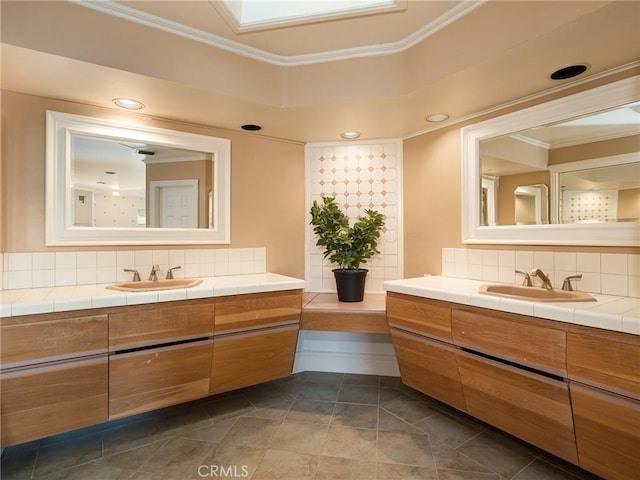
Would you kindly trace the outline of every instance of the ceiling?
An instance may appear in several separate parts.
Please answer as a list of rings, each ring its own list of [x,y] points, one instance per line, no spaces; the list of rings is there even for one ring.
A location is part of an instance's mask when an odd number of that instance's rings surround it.
[[[52,1],[4,0],[0,1],[2,88],[116,109],[110,101],[116,97],[134,97],[146,105],[142,113],[238,131],[243,123],[262,124],[260,135],[304,142],[340,140],[340,133],[351,129],[362,132],[362,138],[406,137],[436,128],[423,120],[427,114],[445,112],[452,116],[445,124],[456,122],[526,98],[640,65],[640,1],[444,1],[398,0],[390,9],[299,21],[241,29],[219,1]],[[577,63],[589,64],[587,72],[575,79],[557,82],[548,78],[558,68]]]

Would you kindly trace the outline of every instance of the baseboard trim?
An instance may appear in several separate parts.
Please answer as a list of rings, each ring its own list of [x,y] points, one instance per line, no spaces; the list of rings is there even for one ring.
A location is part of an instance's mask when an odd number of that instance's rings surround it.
[[[399,376],[399,369],[395,355],[389,354],[342,353],[312,350],[304,350],[296,352],[294,363],[293,373],[299,373],[305,371],[315,371],[341,373],[363,374],[387,376]]]

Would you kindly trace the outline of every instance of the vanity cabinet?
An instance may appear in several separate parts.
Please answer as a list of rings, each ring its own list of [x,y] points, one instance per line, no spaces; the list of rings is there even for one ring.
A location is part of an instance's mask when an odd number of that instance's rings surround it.
[[[526,316],[471,307],[457,308],[452,309],[452,323],[453,341],[459,347],[489,355],[524,366],[560,376],[566,376],[566,332],[554,326],[554,322],[541,320]]]
[[[403,383],[415,389],[464,411],[466,408],[457,363],[457,352],[452,343],[451,320],[451,308],[447,303],[388,292],[387,297],[387,316],[393,343]]]
[[[287,291],[241,295],[220,298],[216,304],[215,321],[215,329],[216,333],[214,341],[210,394],[220,393],[288,376],[292,371],[296,348],[300,317],[302,309],[302,291]]]
[[[214,327],[215,303],[211,300],[188,300],[121,308],[109,314],[109,418],[114,419],[132,415],[204,397],[209,394],[209,387]]]
[[[403,383],[583,468],[607,478],[635,479],[640,468],[640,336],[604,330],[392,292],[387,292],[387,316]]]
[[[13,445],[106,421],[108,417],[108,365],[107,354],[108,316],[104,314],[87,315],[55,313],[4,318],[0,327],[0,393],[1,447]]]
[[[116,419],[208,396],[213,340],[205,340],[134,351],[112,356],[109,362],[109,419]]]
[[[466,410],[465,402],[457,362],[458,352],[452,346],[392,327],[391,332],[394,347],[403,383],[419,391],[461,410]]]
[[[635,479],[640,471],[640,336],[593,329],[569,332],[567,342],[567,363],[580,466],[606,478]]]
[[[467,413],[568,461],[577,464],[577,454],[568,385],[561,379],[556,379],[477,355],[461,352],[458,356],[458,363],[465,400]]]

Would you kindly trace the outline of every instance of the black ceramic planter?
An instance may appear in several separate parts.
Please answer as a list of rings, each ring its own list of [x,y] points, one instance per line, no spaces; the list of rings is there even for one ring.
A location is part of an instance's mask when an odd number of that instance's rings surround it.
[[[359,302],[363,300],[365,288],[365,282],[368,269],[357,268],[359,269],[336,269],[332,270],[335,276],[338,298],[339,301],[344,302]]]

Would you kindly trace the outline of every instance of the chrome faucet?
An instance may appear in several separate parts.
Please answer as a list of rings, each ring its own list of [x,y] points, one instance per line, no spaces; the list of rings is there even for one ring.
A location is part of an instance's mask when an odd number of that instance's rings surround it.
[[[149,276],[148,280],[153,281],[158,281],[158,277],[157,274],[160,270],[160,269],[159,265],[153,265]]]
[[[181,269],[181,266],[177,266],[170,268],[167,270],[166,277],[167,280],[175,278],[174,277],[173,272],[173,270],[180,269]]]
[[[544,272],[539,269],[534,269],[531,273],[532,278],[533,277],[539,277],[542,282],[542,288],[544,288],[548,290],[552,290],[553,288],[551,283],[548,277]]]
[[[533,286],[532,283],[531,278],[529,273],[522,271],[518,270],[515,270],[515,273],[520,274],[522,274],[524,277],[522,285],[525,286],[529,286],[529,287]]]
[[[124,272],[128,272],[133,273],[133,277],[132,281],[134,282],[138,282],[141,281],[140,275],[138,271],[134,269],[130,269],[126,268],[125,267]]]
[[[565,278],[563,283],[562,290],[567,291],[573,291],[574,289],[571,283],[572,278],[573,279],[580,279],[582,278],[582,274],[578,274],[576,275],[572,275]]]

